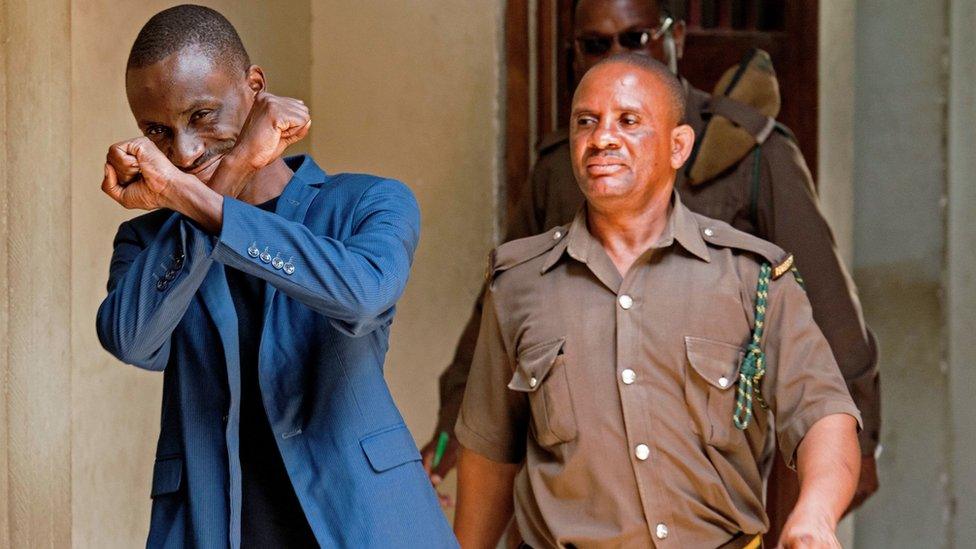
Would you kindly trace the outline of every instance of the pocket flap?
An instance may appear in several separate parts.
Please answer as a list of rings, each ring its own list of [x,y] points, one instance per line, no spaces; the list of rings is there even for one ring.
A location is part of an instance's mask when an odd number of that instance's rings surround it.
[[[694,370],[707,382],[718,389],[727,390],[734,386],[737,379],[739,368],[745,352],[740,346],[697,337],[685,336],[686,349],[689,362]]]
[[[183,472],[183,461],[182,456],[168,456],[156,459],[154,467],[152,484],[151,497],[172,493],[180,490]]]
[[[411,434],[405,425],[400,425],[369,435],[360,440],[360,444],[372,468],[379,473],[411,461],[419,461],[421,457]]]
[[[565,336],[556,340],[541,344],[537,344],[523,351],[518,355],[516,369],[508,386],[511,390],[523,392],[534,392],[539,388],[549,373],[556,359],[562,350],[565,340]]]

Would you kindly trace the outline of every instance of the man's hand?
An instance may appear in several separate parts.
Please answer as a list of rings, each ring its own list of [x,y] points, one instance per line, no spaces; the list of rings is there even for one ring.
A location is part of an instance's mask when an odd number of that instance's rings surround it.
[[[153,210],[159,208],[166,208],[182,213],[195,221],[211,234],[218,234],[221,228],[223,197],[212,190],[195,177],[176,168],[148,138],[140,137],[113,145],[110,149],[104,171],[102,190],[122,206],[131,209]]]
[[[279,158],[287,147],[303,139],[308,133],[311,123],[309,110],[302,100],[277,96],[264,92],[259,92],[244,124],[236,144],[229,154],[234,158],[246,163],[252,170],[257,171]]]
[[[857,423],[854,417],[845,413],[836,413],[819,418],[807,431],[796,451],[796,464],[800,482],[800,491],[796,506],[787,521],[780,536],[780,547],[787,549],[828,548],[832,549],[841,547],[835,533],[837,523],[850,502],[854,493],[859,473],[860,458],[856,432]]]
[[[790,516],[785,525],[779,541],[779,548],[786,549],[841,549],[842,547],[835,533],[836,525],[829,510],[804,509],[797,507]]]
[[[851,512],[860,506],[879,489],[879,483],[876,460],[873,455],[868,455],[861,458],[860,476],[853,500],[850,505],[845,514]]]
[[[163,207],[171,207],[167,199],[167,192],[175,185],[183,184],[189,176],[175,167],[147,137],[140,137],[111,145],[108,151],[101,190],[127,209],[152,210]]]
[[[279,158],[287,147],[303,139],[308,133],[311,123],[309,111],[302,100],[276,96],[265,92],[258,92],[234,147],[221,161],[209,183],[211,188],[218,194],[238,198],[255,173]]]
[[[435,433],[434,437],[421,450],[424,468],[428,475],[435,490],[436,491],[446,475],[456,466],[460,446],[456,438],[452,434],[450,437],[441,460],[437,467],[433,467],[433,463],[439,437],[439,433]],[[450,494],[445,494],[438,491],[437,493],[442,507],[450,508],[455,504]]]

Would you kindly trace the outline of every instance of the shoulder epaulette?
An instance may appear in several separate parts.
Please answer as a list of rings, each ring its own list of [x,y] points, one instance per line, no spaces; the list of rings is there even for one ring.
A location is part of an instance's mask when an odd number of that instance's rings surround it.
[[[794,265],[794,256],[775,244],[745,232],[736,229],[726,223],[696,214],[702,229],[702,238],[710,245],[747,251],[754,254],[771,265],[773,279],[778,279],[791,270]]]
[[[490,282],[500,273],[537,257],[547,252],[557,245],[565,236],[567,232],[567,227],[558,227],[541,234],[511,241],[503,244],[494,249],[489,255],[486,273],[486,279]]]
[[[797,139],[795,135],[790,128],[783,124],[777,121],[775,126],[775,130],[782,135],[794,143],[798,143]]]
[[[536,148],[537,154],[545,154],[558,146],[568,141],[568,130],[563,129],[545,135],[539,142]]]

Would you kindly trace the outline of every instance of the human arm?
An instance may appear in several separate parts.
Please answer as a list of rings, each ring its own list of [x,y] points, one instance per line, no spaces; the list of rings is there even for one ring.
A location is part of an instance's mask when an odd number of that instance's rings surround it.
[[[148,138],[141,137],[114,144],[108,150],[101,189],[111,198],[128,209],[154,210],[163,207],[174,212],[161,226],[148,224],[146,218],[122,224],[115,239],[107,295],[96,315],[96,330],[103,347],[124,362],[152,370],[162,370],[168,360],[170,335],[178,324],[213,263],[213,239],[190,219],[214,228],[213,212],[222,212],[222,195],[173,166]],[[211,182],[233,187],[230,192],[239,193],[257,166],[277,158],[287,145],[303,137],[308,128],[307,109],[296,100],[259,94],[235,146],[221,162]]]
[[[476,547],[492,545],[501,533],[497,523],[504,525],[511,513],[513,481],[525,458],[530,414],[525,393],[510,390],[508,386],[514,371],[514,362],[503,334],[494,302],[493,292],[489,289],[486,295],[478,340],[464,397],[455,430],[458,439],[463,448],[458,483],[459,505],[455,529],[463,546],[466,540],[473,541]],[[491,512],[491,517],[477,516]]]
[[[835,414],[821,418],[810,428],[797,450],[796,464],[800,482],[800,491],[797,503],[786,523],[780,538],[780,545],[786,549],[815,548],[841,548],[835,533],[838,522],[848,507],[858,482],[860,461],[855,418],[845,414]]]
[[[354,209],[349,212],[351,235],[341,240],[316,234],[303,224],[230,198],[225,198],[223,227],[215,243],[214,258],[224,264],[265,280],[286,294],[332,320],[333,325],[352,336],[367,333],[390,318],[393,307],[405,288],[420,229],[419,209],[410,190],[400,182],[378,179],[362,191]],[[267,261],[251,255],[257,249],[280,259]],[[279,268],[281,260],[287,268]]]
[[[458,468],[459,473],[458,506],[454,526],[454,531],[462,548],[481,548],[490,549],[495,548],[513,514],[513,482],[520,468],[519,464],[496,462],[462,446]]]
[[[111,145],[107,155],[102,190],[114,200],[128,209],[152,210],[164,207],[181,213],[212,234],[218,233],[222,227],[223,196],[238,197],[258,171],[279,158],[286,148],[304,138],[308,133],[311,123],[309,111],[301,100],[276,96],[260,91],[256,96],[233,148],[221,159],[215,172],[206,184],[174,167],[147,137],[140,137]]]
[[[183,316],[197,290],[206,276],[212,263],[209,256],[212,246],[208,238],[201,238],[200,233],[177,214],[172,214],[148,241],[138,234],[133,221],[122,223],[115,238],[108,283],[108,293],[99,308],[96,317],[96,331],[102,346],[119,360],[149,370],[163,370],[169,355],[169,337]]]
[[[178,170],[144,137],[121,144],[141,170],[141,179],[125,185],[110,180],[102,189],[126,207],[168,207],[195,221],[187,227],[218,238],[213,242],[213,259],[263,279],[282,291],[332,320],[333,325],[352,335],[367,333],[388,320],[394,304],[404,289],[413,253],[419,238],[419,210],[411,192],[399,182],[379,179],[363,189],[349,216],[353,234],[342,241],[314,234],[303,223],[287,219],[218,193],[195,178]],[[275,117],[269,116],[248,119],[252,127],[272,128],[270,132],[248,131],[239,146],[246,151],[253,140],[274,142],[275,146],[262,162],[283,151],[286,132],[275,125]],[[280,259],[265,262],[248,251],[259,245]],[[229,162],[240,157],[232,152],[224,160]],[[293,127],[302,122],[299,117],[291,123]]]

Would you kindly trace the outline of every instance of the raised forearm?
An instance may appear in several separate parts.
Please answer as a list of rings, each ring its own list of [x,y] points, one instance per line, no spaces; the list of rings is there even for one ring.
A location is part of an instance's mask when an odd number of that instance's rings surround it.
[[[164,207],[181,213],[194,221],[213,236],[219,234],[222,226],[223,196],[210,188],[192,176],[188,177],[178,182],[170,185],[164,198]]]
[[[218,194],[238,198],[244,189],[258,171],[247,158],[242,157],[242,153],[233,151],[222,159],[208,184],[211,189]]]
[[[856,433],[856,419],[846,414],[833,414],[820,419],[810,429],[797,449],[797,467],[800,483],[800,493],[794,514],[809,513],[826,518],[833,529],[851,501],[857,484],[860,464],[860,455]]]
[[[454,525],[455,534],[463,548],[480,548],[491,549],[495,547],[513,513],[513,487],[514,479],[521,466],[493,461],[469,449],[462,448],[458,469],[459,478],[458,489],[458,507]]]

